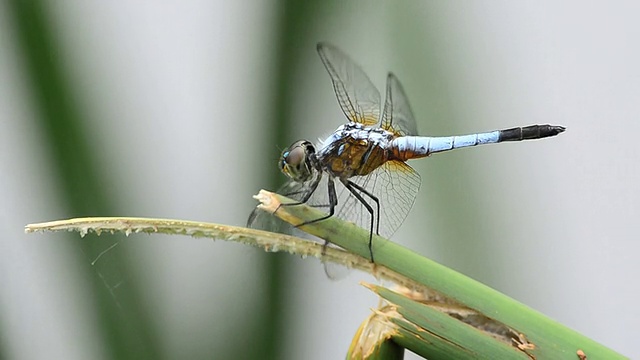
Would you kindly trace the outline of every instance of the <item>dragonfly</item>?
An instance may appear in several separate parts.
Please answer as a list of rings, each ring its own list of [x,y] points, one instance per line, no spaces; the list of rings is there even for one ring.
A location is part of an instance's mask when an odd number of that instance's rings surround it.
[[[305,204],[327,210],[326,215],[298,225],[300,226],[325,220],[333,216],[353,222],[369,231],[369,260],[374,261],[372,246],[373,233],[389,239],[406,218],[415,201],[421,184],[420,176],[406,161],[461,148],[511,141],[531,140],[555,136],[565,131],[565,127],[552,125],[533,125],[465,135],[432,137],[418,136],[416,122],[403,87],[395,75],[389,71],[387,78],[385,101],[382,105],[380,93],[362,69],[342,51],[333,45],[321,42],[317,46],[317,51],[331,79],[338,103],[348,122],[340,126],[327,138],[316,145],[307,140],[296,141],[282,152],[278,163],[281,170],[289,179],[277,192],[296,201],[282,206]],[[254,209],[248,220],[248,226],[286,233],[286,225],[260,210]]]

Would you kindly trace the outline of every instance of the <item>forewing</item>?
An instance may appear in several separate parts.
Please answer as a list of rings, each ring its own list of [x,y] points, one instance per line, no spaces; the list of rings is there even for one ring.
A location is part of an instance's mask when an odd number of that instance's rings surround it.
[[[337,48],[332,45],[325,43],[318,43],[317,48],[318,53],[332,80],[335,93],[340,106],[347,118],[351,121],[364,124],[368,126],[374,126],[379,122],[380,116],[381,101],[379,92],[361,68],[356,64],[345,54]]]
[[[420,175],[407,164],[399,161],[388,161],[368,175],[353,177],[349,179],[366,189],[368,193],[372,194],[378,198],[380,205],[380,215],[379,234],[386,238],[390,238],[404,221],[413,205],[420,187]],[[336,214],[341,218],[355,223],[366,230],[370,230],[371,217],[365,206],[355,197],[341,183],[338,191],[338,209]],[[378,216],[375,202],[368,195],[363,195],[364,199],[370,204],[374,211],[374,216]],[[374,221],[374,232],[376,231]]]
[[[281,220],[276,216],[266,211],[255,208],[250,215],[247,224],[248,227],[258,229],[286,234],[290,234],[301,237],[310,237],[303,235],[304,233],[293,226]],[[279,189],[277,193],[287,197],[294,201],[301,201],[307,194],[313,190],[310,188],[311,182],[301,183],[290,180]],[[323,176],[319,184],[306,203],[307,205],[312,206],[321,210],[327,212],[329,203],[327,177]]]
[[[287,234],[294,234],[294,227],[278,218],[274,215],[266,211],[257,208],[254,208],[249,217],[247,223],[247,227],[262,230]],[[301,195],[303,195],[304,185],[293,181],[289,181],[276,192],[283,195],[288,193],[290,197],[295,200],[299,200]]]
[[[407,97],[401,84],[397,78],[393,73],[389,73],[387,79],[385,104],[382,119],[381,127],[386,130],[394,133],[399,136],[417,135],[417,125]]]

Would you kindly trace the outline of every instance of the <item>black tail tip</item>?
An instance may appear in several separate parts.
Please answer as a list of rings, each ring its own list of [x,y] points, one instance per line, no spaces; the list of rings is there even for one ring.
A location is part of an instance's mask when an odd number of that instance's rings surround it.
[[[548,137],[555,136],[565,131],[567,129],[563,126],[549,125],[543,125],[539,126],[539,137],[542,138]]]

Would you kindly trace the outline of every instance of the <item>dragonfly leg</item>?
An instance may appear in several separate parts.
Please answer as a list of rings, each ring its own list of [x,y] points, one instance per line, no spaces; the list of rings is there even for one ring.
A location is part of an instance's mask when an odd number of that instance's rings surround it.
[[[379,235],[380,210],[380,203],[378,198],[366,189],[360,185],[356,183],[349,181],[354,188],[358,190],[362,193],[366,195],[372,200],[376,203],[376,209],[377,213],[376,220],[376,234]]]
[[[282,204],[282,203],[278,206],[278,210],[282,206],[291,206],[300,205],[305,203],[309,200],[312,195],[316,190],[322,178],[321,172],[311,183],[309,188],[304,191],[297,191],[281,194],[284,196],[289,197],[293,195],[304,194],[301,199],[295,202],[288,203]]]
[[[329,218],[334,215],[336,204],[337,206],[337,197],[335,188],[335,184],[332,178],[329,177],[327,182],[328,186],[329,206],[328,204],[329,209],[329,213],[325,216],[309,221],[304,222],[300,224],[296,225],[296,227],[307,225],[321,221]],[[280,204],[283,205],[291,205],[289,204]],[[308,199],[308,196],[305,201],[305,203]],[[313,194],[313,191],[309,192]],[[317,183],[316,186],[317,188]]]
[[[300,205],[306,203],[317,188],[320,182],[321,178],[320,176],[313,181],[309,187],[305,190],[294,191],[280,194],[286,197],[290,197],[296,195],[303,194],[302,198],[299,200],[287,203],[280,203],[274,212],[274,213],[278,211],[280,207],[287,206],[293,206]],[[255,220],[259,213],[256,208],[250,215],[247,221],[247,227],[252,227],[252,224]],[[330,207],[327,205],[325,206],[318,206],[321,207]]]
[[[343,182],[345,186],[367,210],[370,214],[371,218],[370,225],[370,230],[368,247],[369,249],[371,262],[374,262],[372,247],[372,239],[374,227],[375,217],[374,211],[372,207],[363,197],[359,192],[366,194],[374,200],[378,205],[378,212],[379,210],[379,204],[378,199],[368,192],[365,189],[349,180],[348,180]]]

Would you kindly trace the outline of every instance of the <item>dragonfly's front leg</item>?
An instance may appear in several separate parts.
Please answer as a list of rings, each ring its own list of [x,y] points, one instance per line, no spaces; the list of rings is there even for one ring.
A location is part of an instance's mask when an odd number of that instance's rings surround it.
[[[331,217],[335,214],[335,209],[338,204],[338,199],[337,194],[335,188],[335,183],[333,177],[328,177],[327,182],[327,187],[329,202],[329,204],[314,204],[310,206],[315,207],[328,207],[329,211],[327,215],[313,220],[304,222],[294,226],[299,227],[310,224],[315,223],[327,219]],[[301,201],[300,202],[281,204],[278,208],[281,206],[286,206],[299,205],[307,202],[311,196],[317,189],[318,186],[321,179],[321,174],[312,184]],[[326,252],[326,248],[329,242],[325,240],[322,250],[323,256]]]
[[[282,193],[283,196],[289,197],[295,195],[303,194],[302,198],[298,201],[293,202],[279,205],[278,208],[281,206],[289,206],[300,205],[306,203],[317,189],[322,178],[322,173],[319,173],[318,176],[313,179],[308,187],[302,187],[306,190],[300,190],[286,193]]]
[[[338,203],[337,195],[336,194],[335,185],[334,181],[332,177],[328,177],[327,182],[329,202],[328,206],[329,208],[329,213],[325,216],[312,220],[304,222],[295,226],[298,227],[310,224],[324,220],[329,218],[334,215],[336,207]],[[312,205],[315,207],[324,207],[327,205]],[[280,204],[283,205],[291,205],[289,204]],[[311,196],[309,195],[306,200]],[[317,183],[316,186],[317,189]]]

